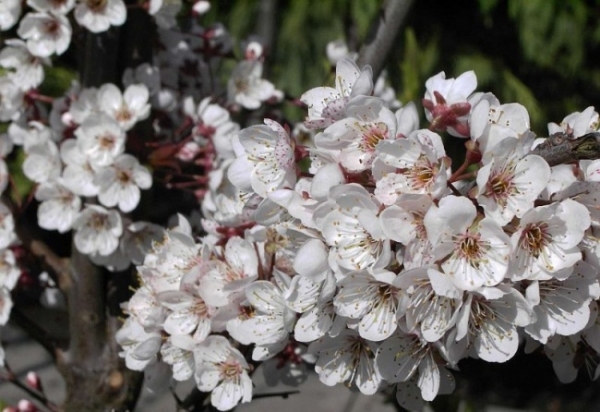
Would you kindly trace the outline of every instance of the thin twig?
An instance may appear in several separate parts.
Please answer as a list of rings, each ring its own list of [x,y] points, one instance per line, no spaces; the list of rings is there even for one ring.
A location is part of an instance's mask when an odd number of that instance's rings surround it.
[[[29,394],[30,396],[34,398],[46,407],[49,411],[58,411],[58,406],[49,400],[45,395],[45,394],[26,385],[21,382],[6,362],[4,366],[7,372],[7,376],[3,377],[6,381],[10,382]]]
[[[378,15],[371,28],[370,34],[360,51],[357,61],[358,66],[362,67],[367,64],[371,65],[373,73],[373,79],[377,79],[384,67],[390,51],[402,26],[402,24],[409,10],[413,0],[385,0]]]

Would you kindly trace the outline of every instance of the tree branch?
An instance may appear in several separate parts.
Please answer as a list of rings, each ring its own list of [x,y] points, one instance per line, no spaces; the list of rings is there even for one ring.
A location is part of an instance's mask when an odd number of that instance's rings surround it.
[[[267,57],[275,55],[273,49],[276,30],[275,24],[277,11],[277,0],[261,0],[258,6],[257,18],[255,31],[262,42],[266,50],[268,55]]]
[[[92,264],[88,257],[77,250],[73,244],[71,260],[71,278],[72,284],[68,298],[69,312],[70,336],[69,354],[72,362],[79,363],[96,362],[101,356],[107,340],[106,331],[106,293],[105,280],[102,269]]]
[[[79,252],[72,242],[69,276],[71,283],[68,294],[69,330],[70,337],[68,350],[62,360],[57,365],[66,382],[67,391],[64,409],[68,411],[93,410],[108,410],[121,411],[132,410],[140,393],[142,374],[128,370],[119,355],[119,349],[114,339],[114,335],[119,326],[118,318],[109,313],[107,305],[109,301],[109,277],[103,269],[94,265],[87,256]],[[132,41],[148,43],[147,36],[152,31],[151,19],[141,16],[141,19],[128,19],[123,27],[110,29],[106,32],[98,34],[85,31],[84,47],[81,52],[80,75],[84,87],[99,86],[107,82],[119,84],[123,68],[138,65],[145,56],[145,45],[131,44],[123,38],[123,33],[131,34],[130,30],[136,30],[145,36],[136,36]],[[121,46],[135,55],[135,59],[124,61],[119,59]],[[134,20],[139,25],[132,28]]]
[[[580,160],[589,160],[600,159],[600,132],[593,132],[582,136],[575,138],[564,133],[556,133],[548,137],[547,140],[535,147],[530,154],[538,155],[545,159],[551,167],[560,164],[571,163]]]
[[[360,68],[368,64],[372,67],[374,81],[378,78],[384,67],[391,48],[395,41],[404,20],[409,10],[413,0],[385,0],[382,6],[378,16],[371,26],[370,33],[365,43],[361,49],[357,60],[357,64]]]

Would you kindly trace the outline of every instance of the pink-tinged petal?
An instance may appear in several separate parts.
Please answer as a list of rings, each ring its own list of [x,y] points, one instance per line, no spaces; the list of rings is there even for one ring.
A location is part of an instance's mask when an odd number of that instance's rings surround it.
[[[469,72],[462,73],[459,77],[455,79],[447,93],[447,97],[446,98],[449,105],[457,101],[465,100],[477,87],[477,79],[474,71],[467,71]]]
[[[343,173],[338,164],[334,163],[330,163],[320,168],[313,178],[311,185],[310,192],[312,197],[317,200],[324,200],[328,197],[330,189],[335,186],[346,183],[346,180]]]
[[[228,179],[230,180],[232,184],[241,190],[248,192],[252,192],[251,177],[253,169],[253,164],[248,160],[247,156],[242,156],[233,161],[233,162],[228,169],[227,174]]]
[[[121,92],[116,85],[108,83],[102,86],[98,92],[98,100],[102,109],[107,113],[112,115],[112,114],[120,109],[122,105],[122,96]]]
[[[317,306],[309,311],[304,313],[296,323],[294,331],[294,338],[299,342],[312,342],[324,336],[332,327],[334,315],[332,306],[321,307]]]
[[[374,395],[378,390],[382,380],[374,360],[362,355],[358,365],[358,369],[355,380],[356,385],[360,392],[365,395]]]
[[[412,377],[418,369],[421,358],[413,355],[416,346],[420,345],[417,338],[413,336],[404,336],[396,334],[384,341],[379,348],[376,355],[376,360],[378,368],[383,378],[391,383],[404,382]]]
[[[209,392],[213,390],[217,385],[220,379],[220,372],[215,368],[198,368],[198,365],[196,369],[195,378],[197,383],[198,389],[205,392]]]
[[[164,323],[164,328],[166,332],[172,335],[189,334],[194,331],[198,323],[199,316],[190,310],[183,310],[169,314]]]
[[[419,367],[419,377],[417,383],[421,391],[422,398],[426,401],[433,401],[439,392],[440,386],[440,371],[438,367],[431,356],[426,356],[420,364]]]
[[[360,75],[360,70],[354,61],[349,58],[343,58],[338,61],[336,68],[336,89],[340,92],[342,96],[350,96],[353,87]]]
[[[418,411],[423,410],[426,404],[421,395],[421,391],[417,384],[417,378],[412,378],[408,380],[397,384],[396,399],[399,405],[408,410],[413,410]]]
[[[371,341],[378,342],[388,338],[396,331],[397,325],[396,316],[397,318],[394,302],[387,300],[386,302],[368,313],[362,318],[359,324],[359,332],[360,336]]]
[[[293,263],[294,270],[301,275],[309,278],[315,280],[325,276],[325,273],[329,267],[327,262],[328,250],[324,243],[318,239],[311,239],[304,244],[298,251]]]
[[[518,335],[516,329],[512,328],[507,329],[498,325],[497,323],[490,322],[486,322],[485,330],[480,333],[474,344],[474,349],[480,358],[488,362],[505,362],[512,358],[516,353],[519,344]]]
[[[257,309],[264,313],[272,313],[276,311],[281,311],[284,305],[281,295],[273,283],[266,281],[257,281],[246,287],[246,296],[250,304]]]
[[[359,76],[352,87],[352,91],[349,97],[354,97],[360,95],[370,95],[373,91],[373,75],[371,66],[367,65],[368,66],[364,66]]]
[[[427,269],[427,275],[430,280],[432,288],[437,295],[446,297],[454,299],[460,299],[463,295],[463,291],[457,288],[454,285],[447,275],[434,269]]]

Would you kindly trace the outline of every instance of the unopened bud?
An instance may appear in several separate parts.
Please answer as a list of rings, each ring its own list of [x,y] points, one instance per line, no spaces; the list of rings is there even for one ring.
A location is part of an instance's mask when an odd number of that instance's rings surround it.
[[[16,407],[12,406],[8,406],[8,407],[3,408],[2,412],[18,412],[18,409]]]
[[[18,411],[21,412],[38,412],[38,408],[31,401],[27,400],[20,400],[18,404]]]
[[[246,60],[256,60],[260,59],[263,55],[264,54],[264,50],[263,45],[256,41],[253,41],[248,43],[245,50],[245,56]]]
[[[27,373],[26,377],[26,381],[27,385],[34,389],[39,391],[42,392],[42,390],[41,381],[39,377],[35,372],[31,371]]]
[[[466,156],[469,165],[476,164],[480,162],[482,157],[482,154],[479,149],[479,148],[475,141],[469,140],[464,144],[467,150]]]

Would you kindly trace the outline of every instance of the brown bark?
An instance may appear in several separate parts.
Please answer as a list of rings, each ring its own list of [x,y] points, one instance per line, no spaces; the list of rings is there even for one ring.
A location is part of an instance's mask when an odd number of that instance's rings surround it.
[[[600,158],[600,132],[593,132],[576,138],[563,133],[557,133],[550,136],[541,144],[536,147],[531,153],[542,157],[552,166],[563,164],[572,163],[579,160],[592,160]]]
[[[121,292],[128,289],[134,277],[131,273],[110,274],[105,270],[94,265],[72,245],[68,281],[64,282],[68,305],[69,325],[69,347],[57,358],[57,366],[66,382],[66,397],[63,409],[68,412],[103,411],[128,411],[133,410],[141,389],[143,374],[128,370],[119,355],[120,349],[114,337],[121,324],[118,304],[126,299]],[[80,72],[83,87],[99,86],[106,83],[120,84],[122,71],[128,67],[133,67],[150,60],[152,44],[148,40],[148,35],[153,32],[152,22],[143,10],[130,9],[128,19],[122,28],[111,28],[107,33],[95,34],[86,32],[81,53]]]

